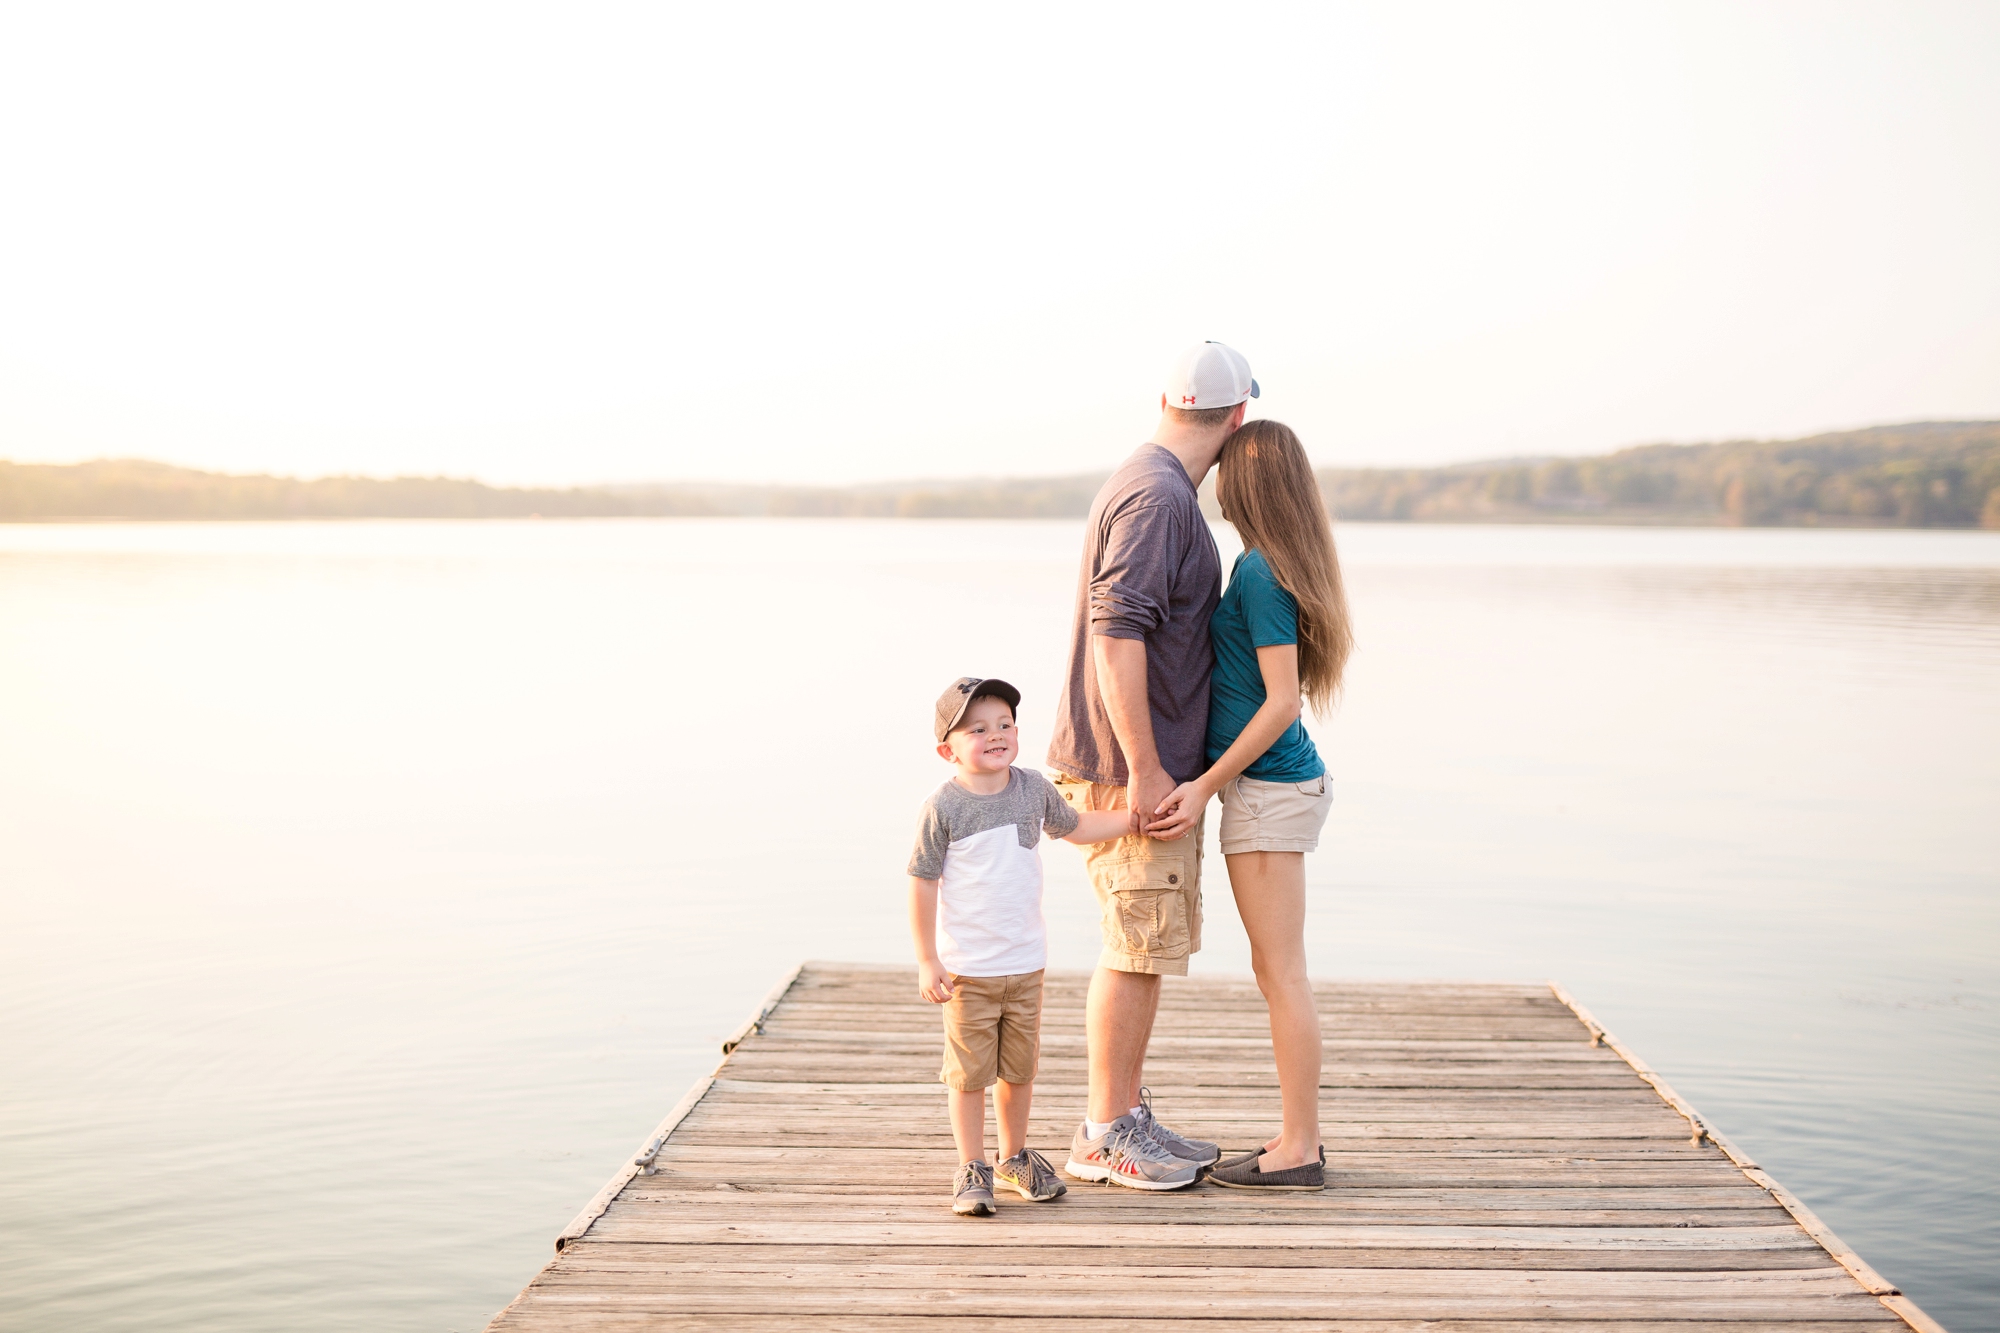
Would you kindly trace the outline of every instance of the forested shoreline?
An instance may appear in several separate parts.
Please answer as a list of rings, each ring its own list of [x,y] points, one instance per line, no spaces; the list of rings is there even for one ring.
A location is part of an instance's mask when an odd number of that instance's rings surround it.
[[[1352,521],[1572,522],[1754,526],[2000,527],[2000,422],[1938,422],[1879,427],[1794,440],[1639,446],[1596,457],[1518,459],[1410,469],[1322,469],[1317,475],[1336,517]],[[302,479],[213,473],[143,461],[116,460],[66,465],[0,463],[0,521],[126,520],[259,520],[305,518],[471,518],[676,516],[1065,518],[1083,516],[1105,473],[1043,478],[892,483],[845,487],[740,486],[666,483],[560,489],[495,487],[467,479],[432,477]]]

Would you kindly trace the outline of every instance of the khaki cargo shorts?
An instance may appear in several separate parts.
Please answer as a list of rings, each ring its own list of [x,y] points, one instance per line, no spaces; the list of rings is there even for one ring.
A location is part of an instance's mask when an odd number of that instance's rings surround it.
[[[1219,829],[1219,848],[1225,856],[1254,851],[1314,852],[1332,804],[1328,779],[1323,775],[1302,782],[1278,782],[1239,777],[1224,786],[1219,794],[1223,807]]]
[[[1187,975],[1189,957],[1201,947],[1201,902],[1200,883],[1204,816],[1189,834],[1171,843],[1136,834],[1084,847],[1087,871],[1100,906],[1103,948],[1097,965],[1110,970],[1178,976]],[[1127,790],[1124,786],[1090,783],[1059,774],[1050,774],[1059,793],[1078,811],[1127,809]]]
[[[1037,1071],[1044,971],[996,977],[951,977],[953,995],[941,1006],[946,1043],[940,1080],[956,1091],[984,1090],[998,1079],[1015,1084],[1031,1084]]]

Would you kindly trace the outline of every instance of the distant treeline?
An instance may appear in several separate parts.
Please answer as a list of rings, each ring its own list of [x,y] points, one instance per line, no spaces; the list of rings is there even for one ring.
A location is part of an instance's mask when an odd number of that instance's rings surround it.
[[[370,517],[423,518],[579,517],[698,514],[714,512],[702,504],[679,505],[671,492],[619,494],[599,489],[523,489],[492,487],[472,480],[412,477],[389,479],[336,477],[308,480],[258,475],[217,474],[143,461],[117,460],[58,466],[0,462],[0,520],[117,519],[213,520]]]
[[[1326,469],[1319,473],[1322,488],[1335,515],[1354,520],[1476,521],[1570,521],[1785,526],[2000,527],[2000,421],[1886,426],[1790,441],[1641,446],[1598,457],[1485,462],[1430,469]]]
[[[1792,441],[1640,446],[1601,457],[1522,459],[1423,469],[1324,469],[1317,475],[1331,509],[1341,520],[1662,523],[1757,526],[2000,527],[2000,421],[1887,426]],[[885,484],[836,488],[654,484],[565,489],[501,488],[461,479],[336,477],[313,480],[216,474],[139,461],[107,461],[64,466],[0,463],[0,521],[91,519],[455,518],[677,516],[1070,518],[1084,515],[1105,473],[1052,478]],[[1204,499],[1213,513],[1212,481]]]

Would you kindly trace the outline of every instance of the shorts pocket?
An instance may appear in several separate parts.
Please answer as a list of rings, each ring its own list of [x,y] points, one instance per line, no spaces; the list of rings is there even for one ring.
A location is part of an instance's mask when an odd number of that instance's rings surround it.
[[[1232,811],[1240,817],[1254,817],[1256,812],[1254,803],[1253,792],[1247,780],[1239,776],[1225,785],[1219,794],[1222,803],[1226,811]]]
[[[1188,955],[1191,943],[1190,895],[1180,863],[1141,859],[1106,868],[1111,886],[1107,899],[1106,937],[1109,944],[1115,936],[1122,951],[1130,955],[1172,958]]]

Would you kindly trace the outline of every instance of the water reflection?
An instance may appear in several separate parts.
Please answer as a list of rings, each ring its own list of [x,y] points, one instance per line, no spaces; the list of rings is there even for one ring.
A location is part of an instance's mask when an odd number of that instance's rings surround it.
[[[939,682],[975,668],[1021,684],[1028,755],[1045,742],[1075,577],[1075,523],[619,523],[0,526],[0,1226],[16,1268],[0,1299],[8,1329],[475,1328],[534,1272],[555,1232],[714,1056],[713,1043],[789,964],[804,956],[903,959],[898,884],[917,798],[938,780],[923,713]],[[1335,770],[1338,805],[1313,872],[1312,965],[1356,976],[1557,977],[1956,1333],[1998,1328],[2000,1147],[2000,820],[2000,537],[1973,533],[1702,532],[1344,526],[1361,645],[1344,707],[1314,728]],[[831,781],[774,762],[803,678],[849,718]],[[1090,898],[1070,848],[1047,854],[1056,963],[1085,966],[1095,954]],[[1202,970],[1245,972],[1248,954],[1218,885]]]

